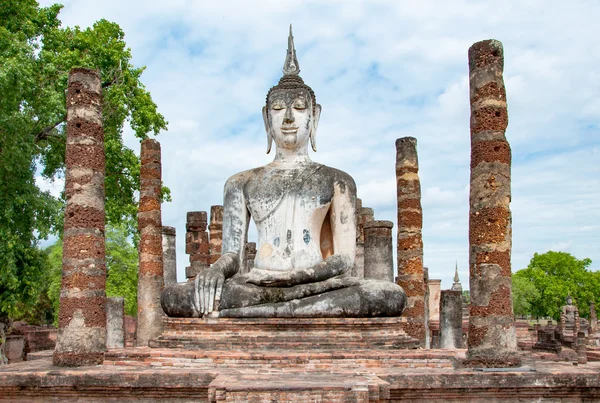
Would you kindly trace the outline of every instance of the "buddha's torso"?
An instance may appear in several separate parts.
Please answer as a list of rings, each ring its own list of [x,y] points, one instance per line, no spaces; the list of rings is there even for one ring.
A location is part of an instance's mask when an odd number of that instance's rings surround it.
[[[257,251],[253,267],[272,270],[290,270],[300,268],[307,268],[317,264],[332,253],[333,249],[328,215],[333,197],[335,176],[330,174],[332,168],[311,162],[300,166],[283,168],[271,165],[255,169],[243,190],[248,209],[257,227],[258,234]]]

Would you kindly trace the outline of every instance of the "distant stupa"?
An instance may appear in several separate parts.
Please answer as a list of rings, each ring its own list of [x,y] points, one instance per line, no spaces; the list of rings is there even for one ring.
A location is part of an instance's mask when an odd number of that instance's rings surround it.
[[[455,267],[455,273],[453,281],[454,281],[451,288],[452,291],[458,291],[462,292],[463,290],[460,281],[458,273],[457,261],[456,260]]]

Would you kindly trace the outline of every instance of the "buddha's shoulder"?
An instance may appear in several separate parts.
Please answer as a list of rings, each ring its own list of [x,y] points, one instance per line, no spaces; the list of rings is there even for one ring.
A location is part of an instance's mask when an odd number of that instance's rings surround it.
[[[245,186],[249,182],[254,179],[261,177],[265,172],[267,166],[261,166],[263,167],[258,167],[237,173],[228,178],[226,182],[226,187],[231,186]]]
[[[338,169],[324,165],[322,165],[318,172],[320,173],[316,179],[323,183],[331,183],[332,185],[337,184],[344,187],[351,189],[352,193],[356,193],[356,185],[354,180],[351,175],[339,169]]]

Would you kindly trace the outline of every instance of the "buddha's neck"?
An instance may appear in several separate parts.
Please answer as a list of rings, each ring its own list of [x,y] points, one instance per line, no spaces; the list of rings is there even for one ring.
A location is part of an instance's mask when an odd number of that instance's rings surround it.
[[[276,150],[275,157],[273,163],[277,165],[288,166],[301,165],[312,161],[309,159],[307,148],[291,150],[287,149],[277,148]]]

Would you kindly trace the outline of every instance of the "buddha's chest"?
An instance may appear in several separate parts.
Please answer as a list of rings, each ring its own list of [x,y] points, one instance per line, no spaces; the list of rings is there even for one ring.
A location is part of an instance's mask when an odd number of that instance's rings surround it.
[[[275,221],[286,227],[290,227],[292,222],[296,225],[305,226],[314,218],[324,217],[328,210],[333,196],[333,184],[321,177],[317,166],[303,169],[282,171],[278,170],[265,171],[248,182],[244,190],[245,196],[250,213],[257,226],[266,221]]]

